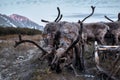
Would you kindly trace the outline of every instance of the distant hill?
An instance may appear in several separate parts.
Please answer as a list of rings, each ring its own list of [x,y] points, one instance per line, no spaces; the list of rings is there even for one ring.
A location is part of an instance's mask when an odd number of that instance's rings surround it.
[[[42,26],[38,24],[33,21],[32,21],[26,17],[16,14],[13,14],[9,16],[2,14],[0,14],[0,26],[11,27],[20,27],[24,28],[25,27],[29,28],[33,28],[41,30],[43,30],[43,26]]]

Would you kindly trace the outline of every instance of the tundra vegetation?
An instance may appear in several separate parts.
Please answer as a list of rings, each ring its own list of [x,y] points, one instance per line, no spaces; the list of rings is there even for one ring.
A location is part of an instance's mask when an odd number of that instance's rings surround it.
[[[16,46],[26,46],[26,43],[30,43],[34,45],[36,49],[36,47],[41,50],[41,54],[37,55],[38,51],[31,51],[35,54],[34,59],[32,56],[32,60],[33,60],[31,64],[27,63],[33,67],[40,69],[38,70],[35,69],[33,73],[31,73],[32,78],[27,78],[25,79],[40,80],[45,80],[49,79],[54,80],[58,79],[59,80],[79,80],[77,79],[86,80],[119,80],[120,78],[120,53],[120,49],[119,45],[113,45],[113,43],[118,44],[119,40],[115,39],[119,39],[119,35],[114,33],[118,33],[119,27],[120,14],[118,14],[118,21],[114,21],[106,17],[108,19],[113,22],[107,22],[85,23],[83,22],[94,14],[95,7],[91,5],[92,12],[86,17],[82,20],[78,20],[78,22],[74,22],[60,21],[61,20],[63,16],[60,11],[59,7],[57,7],[58,12],[58,16],[56,18],[53,22],[51,22],[47,20],[41,20],[41,21],[46,23],[42,36],[40,43],[38,43],[31,39],[29,39],[23,38],[19,33],[18,38],[19,38],[15,43],[14,47],[17,47],[17,48],[14,49],[18,49],[19,47]],[[74,76],[76,77],[72,77],[69,75],[70,78],[63,77],[63,75],[69,74],[64,71],[69,71],[75,73],[71,75]],[[41,73],[45,73],[44,74],[40,74],[40,70],[44,69],[45,71]],[[58,74],[59,75],[62,74],[62,78],[58,78]],[[19,57],[18,59],[24,59],[23,57]],[[49,73],[49,78],[45,75]],[[110,44],[108,43],[109,39],[111,39]],[[115,27],[114,31],[112,31],[114,26],[116,26]],[[116,37],[111,37],[111,35],[115,36]],[[31,47],[27,44],[28,46],[26,47]],[[37,68],[39,67],[42,68],[42,69]],[[43,79],[42,75],[43,76],[45,77]],[[113,24],[112,28],[111,24]],[[50,73],[54,73],[54,75],[52,74]]]
[[[10,27],[0,26],[0,36],[5,35],[10,35],[19,34],[30,35],[41,34],[42,32],[42,31],[35,29],[28,28],[24,28],[16,27],[18,28],[12,27]]]

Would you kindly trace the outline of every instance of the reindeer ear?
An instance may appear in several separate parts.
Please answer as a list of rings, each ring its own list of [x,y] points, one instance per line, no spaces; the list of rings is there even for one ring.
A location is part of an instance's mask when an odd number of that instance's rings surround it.
[[[120,21],[120,13],[118,13],[118,21]]]

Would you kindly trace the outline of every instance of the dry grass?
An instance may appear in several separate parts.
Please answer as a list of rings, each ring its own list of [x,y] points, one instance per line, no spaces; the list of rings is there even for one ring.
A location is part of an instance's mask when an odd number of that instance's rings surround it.
[[[3,35],[5,36],[0,36],[0,40],[6,40],[17,37],[19,35]]]
[[[18,35],[7,35],[5,36],[0,36],[0,49],[3,48],[10,46],[14,46],[15,45],[15,41],[18,41],[19,40]],[[22,35],[22,39],[25,40],[32,40],[39,44],[39,43],[42,38],[42,36],[40,35]],[[29,47],[35,47],[33,44],[29,43],[23,43],[25,44],[21,44],[19,47],[20,49],[20,46]]]
[[[24,39],[35,40],[33,41],[38,41],[43,37],[40,35],[22,35],[22,38]],[[17,33],[16,35],[10,35],[0,36],[0,40],[7,40],[19,38],[18,37]]]
[[[27,36],[29,35],[24,35],[23,34],[22,39],[26,39],[35,41],[39,41],[43,38],[42,37],[41,35],[35,35]]]

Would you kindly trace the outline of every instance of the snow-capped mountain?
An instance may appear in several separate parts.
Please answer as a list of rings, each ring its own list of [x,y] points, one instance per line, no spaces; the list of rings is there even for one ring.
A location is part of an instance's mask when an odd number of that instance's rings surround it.
[[[26,17],[16,14],[13,14],[9,16],[2,14],[0,14],[0,26],[11,27],[22,27],[33,28],[41,30],[43,30],[43,26],[41,26],[36,23],[32,21]]]

